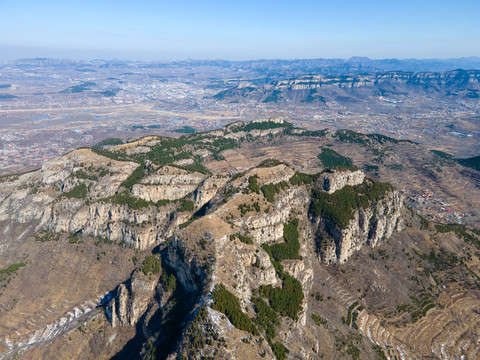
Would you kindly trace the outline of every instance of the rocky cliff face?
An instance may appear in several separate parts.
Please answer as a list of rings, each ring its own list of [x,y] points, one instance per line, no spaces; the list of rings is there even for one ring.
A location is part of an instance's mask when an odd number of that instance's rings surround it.
[[[136,184],[132,187],[131,192],[133,196],[149,201],[156,202],[160,200],[176,200],[180,199],[196,190],[200,184],[204,181],[207,176],[197,173],[169,166],[165,166],[141,180],[139,184]]]
[[[258,358],[259,352],[245,343],[245,333],[239,330],[220,312],[212,308],[210,297],[216,285],[223,285],[238,298],[241,308],[252,309],[252,299],[262,286],[282,287],[282,281],[266,250],[262,248],[262,244],[284,243],[284,225],[289,222],[294,213],[305,214],[303,221],[307,221],[306,214],[309,197],[309,191],[303,186],[289,188],[279,192],[272,203],[262,200],[263,195],[256,193],[235,193],[226,203],[222,199],[223,195],[211,197],[207,214],[184,229],[175,231],[164,253],[165,265],[174,270],[178,283],[194,303],[207,305],[207,316],[198,325],[205,337],[213,330],[216,338],[222,337],[228,340],[228,349],[216,348],[223,357],[244,358]],[[148,287],[147,295],[140,296],[140,301],[136,306],[135,299],[134,279],[116,288],[113,297],[107,305],[107,313],[112,326],[125,326],[140,318],[132,316],[132,308],[140,309],[137,313],[147,311],[143,301],[154,292],[153,285]],[[255,176],[259,186],[278,183],[289,179],[294,173],[287,165],[282,164],[274,167],[254,169],[235,181],[235,185],[247,189],[249,183],[248,179]],[[313,273],[310,262],[293,260],[285,263],[285,271],[301,281],[299,283],[305,293],[309,292],[312,285]],[[238,210],[238,205],[254,201],[260,201],[262,209],[269,207],[269,213],[251,211],[245,216],[232,219],[230,214]],[[191,335],[185,334],[181,339],[174,356],[191,356]],[[266,343],[261,346],[263,357],[274,359],[275,355]],[[297,336],[304,331],[299,327],[292,339],[282,335],[283,341],[295,343]],[[194,357],[209,356],[213,350],[209,347],[197,352]],[[302,226],[302,237],[312,236],[308,222]],[[301,312],[299,323],[304,325],[307,320],[306,312]],[[308,243],[302,242],[301,253],[307,253]],[[243,234],[251,239],[251,243],[242,239]]]
[[[364,181],[365,175],[361,170],[354,171],[329,169],[328,172],[324,172],[318,181],[320,187],[325,191],[330,194],[336,191],[341,189],[347,185],[352,186],[359,185]]]
[[[369,201],[368,206],[359,206],[353,209],[347,208],[346,212],[351,212],[347,224],[336,223],[334,219],[326,217],[313,217],[313,221],[317,229],[317,245],[322,261],[333,264],[343,264],[357,251],[365,246],[376,247],[390,237],[394,231],[400,231],[402,227],[401,215],[403,207],[403,199],[399,192],[391,188]],[[316,186],[327,193],[332,194],[343,189],[346,185],[357,191],[355,186],[359,187],[363,185],[366,176],[360,171],[336,171],[320,177]],[[339,201],[350,201],[346,198]],[[358,196],[367,196],[365,193]]]
[[[339,105],[344,106],[358,105],[358,103],[367,103],[371,106],[381,106],[384,99],[393,99],[398,106],[405,102],[410,104],[407,99],[409,96],[424,99],[434,95],[437,99],[447,103],[452,102],[451,95],[457,96],[468,102],[477,100],[480,87],[480,72],[476,70],[456,70],[443,72],[420,72],[422,73],[392,71],[361,74],[346,74],[338,76],[318,75],[303,75],[293,79],[272,81],[265,84],[259,84],[246,86],[241,83],[237,86],[223,91],[216,95],[217,99],[228,101],[237,100],[235,101],[255,100],[267,103],[277,103],[294,102],[300,105],[304,103],[314,103],[319,106],[334,108]]]
[[[170,217],[170,213],[174,211],[173,207],[166,206],[158,209],[154,207],[136,210],[124,205],[120,206],[109,203],[96,203],[86,207],[81,201],[74,200],[56,203],[49,207],[45,208],[37,228],[53,232],[82,233],[97,237],[105,238],[118,243],[122,242],[139,249],[143,249],[164,240],[171,235],[171,227],[176,223]]]
[[[111,160],[86,149],[82,149],[45,164],[40,170],[19,176],[13,176],[5,179],[0,190],[0,220],[14,220],[20,223],[37,222],[36,229],[57,233],[64,232],[72,234],[81,233],[144,249],[171,236],[174,228],[184,220],[182,214],[174,215],[177,206],[174,201],[194,193],[195,208],[201,207],[211,199],[227,180],[218,176],[208,177],[202,174],[170,166],[159,167],[132,187],[130,194],[122,196],[132,203],[139,199],[147,201],[146,205],[132,207],[116,200],[115,195],[122,190],[121,185],[139,165],[131,162]],[[153,206],[160,200],[168,200],[174,203],[163,206]]]
[[[274,204],[268,205],[269,209],[268,215],[250,213],[243,217],[234,217],[231,221],[236,227],[243,229],[249,229],[249,234],[256,243],[260,244],[273,242],[279,239],[283,236],[283,226],[287,221],[291,213],[292,209],[308,204],[309,200],[308,190],[300,188],[292,188],[282,193]],[[240,203],[244,202],[241,195],[233,200],[232,204]],[[230,207],[226,207],[226,209],[222,209],[223,212],[227,212]]]
[[[402,229],[401,216],[401,211],[403,207],[403,201],[398,191],[394,191],[386,196],[380,201],[368,208],[360,208],[355,211],[352,219],[346,228],[341,228],[325,220],[321,227],[325,230],[321,236],[325,242],[327,242],[324,249],[320,250],[320,256],[323,262],[334,264],[340,264],[344,263],[357,251],[366,246],[375,247],[383,243],[385,240],[390,238],[394,231],[399,231]]]
[[[476,70],[455,70],[457,71],[437,72],[423,72],[419,73],[407,72],[398,72],[394,71],[373,73],[369,74],[354,74],[338,76],[312,75],[301,76],[295,79],[289,80],[282,80],[274,83],[273,89],[282,89],[299,90],[334,87],[343,88],[355,88],[379,86],[394,83],[398,85],[406,85],[414,87],[426,87],[433,86],[438,89],[461,86],[467,83],[477,88],[480,83],[480,71]]]
[[[64,194],[78,186],[85,186],[88,191],[89,199],[96,200],[114,195],[122,183],[133,171],[139,165],[132,162],[125,162],[117,161],[98,155],[87,149],[80,149],[72,152],[62,157],[46,163],[40,170],[18,176],[7,177],[0,188],[0,220],[13,219],[21,223],[42,218],[46,212],[50,212],[55,202],[67,204],[64,208],[70,210],[64,215],[71,218],[73,209],[78,209],[84,201],[76,198],[60,197]]]
[[[119,285],[112,293],[108,295],[109,300],[104,304],[106,316],[110,322],[112,327],[130,325],[134,325],[139,321],[140,317],[149,310],[156,310],[154,298],[160,295],[162,291],[159,282],[158,276],[148,277],[137,270],[128,281]]]
[[[196,208],[200,208],[211,200],[217,193],[228,181],[228,177],[218,176],[211,176],[203,181],[196,189],[194,193],[195,203]]]

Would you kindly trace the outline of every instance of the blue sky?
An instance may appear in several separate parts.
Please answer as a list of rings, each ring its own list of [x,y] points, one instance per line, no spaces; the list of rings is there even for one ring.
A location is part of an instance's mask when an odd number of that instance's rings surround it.
[[[99,0],[67,1],[0,0],[0,60],[8,60],[20,57],[52,57],[90,59],[94,58],[143,60],[180,59],[231,59],[235,60],[269,58],[324,58],[360,56],[375,58],[441,58],[471,56],[480,56],[480,0],[428,0],[404,1],[353,0],[307,1],[303,0],[251,1],[210,0],[196,1]]]

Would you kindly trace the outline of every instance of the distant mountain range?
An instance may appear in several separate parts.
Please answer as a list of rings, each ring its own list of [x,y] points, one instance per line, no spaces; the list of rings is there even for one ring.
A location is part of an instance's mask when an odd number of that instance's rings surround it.
[[[161,68],[168,67],[193,68],[206,67],[234,69],[253,72],[259,75],[278,77],[285,76],[296,76],[308,74],[336,75],[350,73],[380,72],[391,71],[428,72],[449,71],[459,69],[480,69],[480,57],[469,57],[446,59],[372,59],[365,57],[354,57],[347,59],[305,59],[283,60],[276,59],[266,60],[233,61],[223,60],[198,60],[164,61],[146,62],[114,60],[98,60],[86,61],[44,58],[26,59],[19,59],[3,65],[6,66],[29,67],[45,66],[50,67],[98,67],[103,68],[120,67]]]
[[[305,75],[286,80],[271,80],[266,82],[262,79],[250,81],[240,81],[237,85],[216,94],[214,98],[220,101],[236,102],[249,100],[266,103],[311,103],[321,107],[326,107],[337,104],[351,108],[357,105],[363,106],[367,105],[392,106],[403,103],[407,104],[414,98],[416,103],[423,99],[438,100],[427,106],[438,106],[456,102],[460,100],[468,102],[478,101],[480,89],[480,70],[456,70],[444,72],[423,72],[419,73],[395,71],[385,72],[375,72],[360,74],[326,75]]]
[[[480,57],[474,57],[451,59],[427,59],[423,60],[415,59],[408,59],[404,60],[394,59],[385,59],[379,60],[362,57],[354,57],[347,59],[307,59],[285,60],[262,60],[238,62],[229,62],[230,66],[235,66],[240,68],[254,70],[267,74],[284,73],[297,74],[306,73],[329,75],[335,75],[353,73],[396,71],[421,72],[429,71],[433,72],[454,70],[459,69],[480,69]]]

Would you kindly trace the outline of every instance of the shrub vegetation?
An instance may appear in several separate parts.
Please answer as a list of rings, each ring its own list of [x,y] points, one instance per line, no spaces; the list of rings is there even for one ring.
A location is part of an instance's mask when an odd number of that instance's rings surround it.
[[[123,181],[121,185],[128,189],[129,189],[135,184],[139,182],[145,175],[145,170],[144,172],[145,165],[146,164],[142,162],[132,173],[127,179]]]
[[[275,199],[275,195],[279,193],[281,190],[286,189],[289,187],[288,183],[284,181],[274,184],[268,184],[262,185],[261,190],[263,194],[268,201],[273,203]]]
[[[13,264],[3,269],[0,269],[0,274],[11,275],[18,271],[21,268],[26,266],[26,264],[24,263],[16,263],[18,264]]]
[[[260,287],[260,294],[264,297],[268,299],[271,307],[282,315],[287,316],[295,320],[298,320],[298,314],[302,309],[301,305],[304,298],[303,290],[299,281],[283,271],[283,267],[279,262],[286,259],[301,259],[298,253],[299,247],[298,236],[298,219],[294,219],[289,223],[284,226],[284,233],[285,243],[269,246],[265,244],[261,246],[269,255],[279,277],[282,281],[282,287],[280,288],[269,285]]]
[[[182,200],[180,207],[178,211],[181,212],[190,212],[194,210],[194,202],[190,200],[184,200],[183,202]]]
[[[462,159],[457,159],[456,161],[460,164],[466,167],[469,167],[478,171],[480,171],[480,156],[476,156],[474,157]]]
[[[237,297],[225,288],[224,284],[217,284],[212,292],[211,297],[213,301],[212,308],[226,315],[230,322],[237,328],[248,332],[254,334],[258,333],[254,325],[248,316],[241,311],[240,303]]]
[[[319,315],[312,313],[312,318],[314,321],[318,326],[323,325],[327,325],[328,323],[328,321],[324,318]]]
[[[143,263],[141,268],[139,270],[143,272],[146,275],[151,274],[149,273],[156,274],[160,273],[162,266],[161,259],[159,255],[148,255],[145,259]]]
[[[256,167],[261,168],[265,168],[274,167],[283,164],[289,166],[286,163],[276,159],[267,159],[263,161]]]
[[[285,360],[287,357],[287,355],[289,352],[288,348],[287,348],[282,344],[278,342],[277,342],[271,345],[272,352],[273,351],[275,356],[277,360]]]
[[[465,241],[465,242],[475,246],[478,249],[480,249],[480,239],[476,236],[468,232],[466,227],[461,224],[438,224],[434,226],[439,232],[443,233],[450,232],[454,232],[457,236]]]
[[[338,166],[349,166],[349,167],[354,165],[352,160],[350,158],[343,156],[335,151],[331,149],[327,148],[323,148],[321,153],[317,156],[321,161],[323,166],[326,168]]]
[[[280,319],[276,311],[273,310],[263,299],[259,298],[253,298],[252,301],[254,305],[254,309],[257,315],[254,322],[257,327],[258,331],[264,331],[266,336],[267,340],[270,341],[276,336],[276,326],[280,325]]]
[[[299,252],[300,247],[299,238],[298,228],[299,222],[298,218],[296,218],[284,225],[284,229],[283,233],[284,239],[284,243],[276,244],[271,246],[265,247],[266,251],[272,256],[275,261],[280,262],[286,259],[301,259]]]
[[[317,180],[320,174],[321,173],[313,174],[307,174],[299,172],[295,172],[295,174],[291,177],[289,181],[292,185],[296,186],[297,185],[307,185],[311,184]]]
[[[371,179],[366,178],[362,184],[351,186],[347,185],[343,189],[335,191],[332,195],[323,191],[315,189],[312,190],[312,200],[310,206],[309,213],[314,216],[320,216],[333,222],[341,228],[345,228],[352,218],[354,210],[360,208],[365,208],[369,206],[374,202],[379,200],[386,195],[386,193],[395,189],[392,185],[375,181]]]
[[[258,179],[257,175],[253,175],[248,178],[248,185],[246,189],[246,193],[250,193],[251,192],[256,193],[260,193],[260,189],[258,185]]]
[[[87,191],[88,193],[87,187],[85,184],[81,184],[74,187],[74,188],[69,191],[62,194],[64,196],[68,198],[72,198],[85,199],[87,196]]]

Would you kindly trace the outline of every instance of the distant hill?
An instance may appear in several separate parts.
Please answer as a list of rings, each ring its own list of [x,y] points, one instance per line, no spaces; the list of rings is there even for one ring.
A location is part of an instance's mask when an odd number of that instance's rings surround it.
[[[234,69],[251,72],[257,75],[272,76],[277,78],[284,76],[298,76],[308,74],[338,75],[350,73],[355,74],[370,72],[401,71],[414,72],[427,72],[450,71],[458,69],[480,69],[480,57],[470,57],[442,59],[372,59],[365,57],[352,57],[348,59],[295,59],[291,60],[271,59],[238,61],[220,60],[198,60],[164,61],[143,62],[137,61],[103,60],[102,59],[89,61],[44,58],[26,59],[19,59],[8,63],[3,66],[13,66],[22,68],[37,67],[67,68],[71,67],[80,71],[94,71],[94,67],[103,68],[139,67],[144,68],[203,68]]]
[[[465,100],[475,100],[479,98],[480,86],[480,70],[455,70],[443,72],[406,72],[402,71],[372,72],[360,74],[326,75],[319,74],[311,75],[304,75],[286,80],[271,80],[266,83],[262,79],[251,81],[241,81],[235,86],[220,92],[214,96],[217,100],[228,101],[254,100],[266,103],[286,102],[313,103],[319,106],[326,106],[330,103],[337,103],[343,106],[353,106],[367,102],[375,102],[379,105],[394,106],[400,102],[407,101],[409,97],[413,96],[420,99],[424,97],[441,99],[446,102],[456,102],[460,99]]]
[[[469,167],[474,169],[480,171],[480,154],[479,156],[472,157],[468,158],[460,159],[455,160],[462,165],[466,167]]]
[[[447,160],[452,160],[466,167],[472,168],[472,169],[480,171],[480,155],[468,158],[460,158],[456,159],[451,155],[442,151],[435,150],[431,150],[431,152],[440,157]]]

